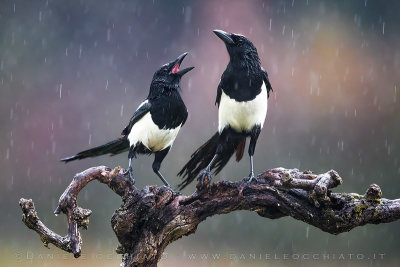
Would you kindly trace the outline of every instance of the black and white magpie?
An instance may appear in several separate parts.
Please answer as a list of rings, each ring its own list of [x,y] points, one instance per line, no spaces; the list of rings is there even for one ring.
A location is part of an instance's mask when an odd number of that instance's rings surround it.
[[[153,170],[166,186],[171,187],[159,171],[163,160],[168,153],[181,127],[185,124],[188,114],[186,107],[180,95],[180,81],[182,76],[195,67],[191,67],[180,70],[180,66],[187,53],[184,53],[175,60],[162,66],[160,69],[156,71],[151,82],[149,94],[146,100],[142,102],[131,118],[129,124],[122,130],[122,137],[97,147],[80,152],[73,156],[61,159],[64,162],[107,154],[115,155],[129,150],[128,158],[129,160],[129,166],[128,171],[132,180],[132,158],[139,154],[155,154],[155,158],[152,166]]]
[[[218,132],[192,154],[191,158],[178,174],[183,180],[178,186],[181,190],[185,187],[197,177],[203,184],[205,176],[211,179],[211,170],[215,169],[213,173],[218,174],[236,151],[236,161],[240,161],[243,155],[246,141],[246,137],[250,137],[250,143],[248,151],[250,158],[250,166],[249,183],[254,179],[253,161],[253,157],[257,140],[266,118],[269,94],[272,89],[267,73],[260,65],[260,60],[256,48],[250,40],[243,36],[238,34],[229,33],[219,30],[214,30],[214,32],[225,44],[230,57],[230,61],[222,75],[217,91],[216,103],[219,109],[218,118]]]

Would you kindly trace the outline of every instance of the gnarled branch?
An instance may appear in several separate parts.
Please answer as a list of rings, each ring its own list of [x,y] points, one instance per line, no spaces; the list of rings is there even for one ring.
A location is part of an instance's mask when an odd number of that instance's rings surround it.
[[[122,197],[123,203],[114,213],[111,220],[113,229],[120,243],[117,252],[123,254],[122,266],[156,266],[168,244],[186,235],[194,233],[199,223],[212,215],[228,213],[237,210],[248,210],[257,212],[261,216],[272,219],[288,216],[305,222],[331,234],[338,234],[366,224],[375,224],[391,222],[400,219],[400,199],[392,200],[381,198],[382,193],[378,185],[374,184],[369,187],[364,195],[352,193],[332,193],[331,189],[341,184],[342,180],[336,172],[332,170],[326,173],[317,175],[309,171],[301,172],[296,169],[275,168],[260,174],[254,182],[248,183],[243,180],[235,182],[223,181],[203,187],[198,186],[196,192],[190,196],[183,196],[166,187],[148,186],[141,190],[137,189],[126,174],[118,167],[112,170],[104,166],[91,168],[76,175],[71,183],[62,195],[55,213],[65,213],[68,220],[68,235],[63,237],[48,229],[39,219],[32,200],[21,199],[20,203],[23,213],[23,222],[30,228],[37,232],[45,246],[50,243],[65,251],[73,253],[76,258],[80,256],[82,242],[78,228],[87,228],[91,211],[77,206],[77,197],[81,189],[94,179],[105,184]]]

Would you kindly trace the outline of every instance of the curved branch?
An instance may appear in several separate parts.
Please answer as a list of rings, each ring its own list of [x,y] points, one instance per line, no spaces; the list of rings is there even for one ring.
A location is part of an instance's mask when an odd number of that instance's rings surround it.
[[[57,216],[61,212],[67,215],[68,225],[68,235],[63,237],[55,233],[45,226],[40,220],[35,209],[33,201],[21,198],[19,204],[23,212],[22,220],[29,228],[37,232],[46,247],[50,243],[67,252],[73,253],[76,258],[80,256],[81,252],[81,235],[77,228],[82,228],[87,229],[89,222],[90,210],[78,207],[76,203],[79,192],[92,180],[97,180],[109,186],[117,194],[124,198],[134,190],[133,184],[129,178],[125,177],[118,167],[113,170],[104,166],[100,166],[91,168],[77,174],[61,196],[59,200],[59,204],[54,212]]]
[[[78,207],[76,203],[80,190],[92,180],[97,180],[105,184],[122,197],[123,203],[112,217],[111,223],[120,243],[116,253],[124,254],[121,266],[155,266],[160,259],[167,245],[183,236],[194,233],[199,223],[207,218],[216,214],[223,214],[238,210],[251,210],[266,218],[277,219],[286,215],[305,222],[331,234],[338,234],[369,223],[374,224],[391,222],[400,219],[400,199],[392,200],[381,198],[382,193],[378,185],[372,184],[364,195],[340,193],[332,193],[331,189],[341,184],[342,180],[335,170],[317,175],[310,171],[302,172],[296,169],[275,168],[260,174],[254,182],[250,183],[243,180],[235,182],[223,181],[203,187],[198,185],[196,192],[190,196],[182,196],[165,187],[148,186],[141,190],[135,188],[128,176],[118,167],[113,170],[102,166],[89,169],[76,175],[71,183],[62,195],[55,213],[62,212],[67,215],[69,229],[67,236],[63,237],[49,230],[38,218],[32,200],[20,199],[20,205],[23,211],[23,220],[26,225],[37,232],[46,246],[50,243],[79,257],[81,250],[81,239],[78,228],[87,228],[91,211]]]

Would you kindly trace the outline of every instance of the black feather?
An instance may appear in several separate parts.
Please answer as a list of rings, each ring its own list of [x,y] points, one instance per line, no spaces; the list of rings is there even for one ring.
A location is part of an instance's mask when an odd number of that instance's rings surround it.
[[[191,155],[191,159],[189,160],[178,174],[178,176],[181,176],[183,181],[177,186],[180,191],[197,178],[201,171],[206,168],[209,163],[212,159],[214,155],[220,140],[220,134],[217,132],[206,142],[201,146]],[[229,142],[223,142],[222,152],[218,155],[211,168],[214,174],[218,174],[224,167],[228,163],[230,159],[245,137],[236,134],[234,135],[230,135]]]
[[[129,134],[131,130],[133,125],[143,117],[146,113],[150,111],[151,106],[152,106],[150,102],[144,102],[134,113],[129,123],[123,130],[121,134],[123,135],[127,135]]]
[[[273,91],[272,87],[270,83],[268,75],[265,69],[261,67],[261,68],[263,75],[263,80],[266,86],[268,97],[269,97],[270,90],[271,91]]]
[[[125,137],[121,137],[121,138],[111,141],[103,145],[90,149],[80,152],[73,156],[64,158],[59,160],[66,163],[74,160],[78,160],[90,157],[94,157],[107,154],[111,154],[112,156],[118,154],[122,153],[128,150],[129,148],[129,140]]]

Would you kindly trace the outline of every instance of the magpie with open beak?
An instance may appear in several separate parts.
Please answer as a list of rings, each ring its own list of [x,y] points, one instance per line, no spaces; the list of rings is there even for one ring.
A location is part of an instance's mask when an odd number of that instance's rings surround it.
[[[113,155],[119,154],[129,150],[128,156],[129,162],[129,166],[128,171],[131,178],[134,181],[132,173],[132,159],[138,154],[154,154],[155,158],[152,166],[153,170],[166,186],[170,186],[159,170],[162,162],[168,153],[181,127],[185,124],[188,114],[186,107],[180,95],[180,81],[182,76],[195,67],[191,67],[180,70],[180,66],[187,53],[184,53],[175,60],[164,65],[156,71],[151,82],[149,94],[146,100],[142,102],[131,118],[129,124],[122,130],[122,137],[97,147],[80,152],[73,156],[61,159],[61,161],[65,162],[108,154]]]
[[[272,89],[267,73],[260,65],[260,60],[256,48],[250,40],[243,36],[238,34],[229,33],[219,30],[212,31],[223,41],[230,57],[230,61],[222,75],[217,91],[216,102],[219,110],[218,115],[218,132],[192,154],[191,158],[178,174],[183,180],[178,186],[181,190],[185,187],[197,177],[202,184],[206,176],[211,181],[211,170],[217,175],[228,162],[232,155],[236,152],[236,161],[240,161],[244,153],[246,141],[246,137],[250,137],[250,144],[248,149],[248,153],[250,157],[250,172],[248,181],[251,182],[254,178],[253,157],[258,137],[263,126],[266,117],[269,94]]]

